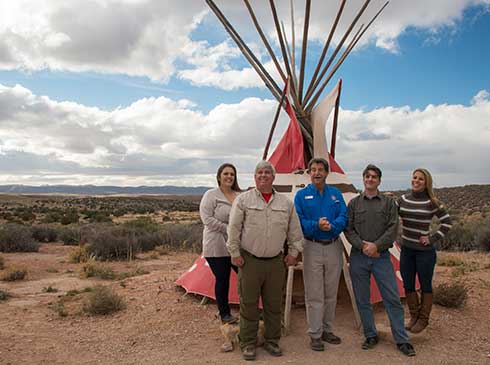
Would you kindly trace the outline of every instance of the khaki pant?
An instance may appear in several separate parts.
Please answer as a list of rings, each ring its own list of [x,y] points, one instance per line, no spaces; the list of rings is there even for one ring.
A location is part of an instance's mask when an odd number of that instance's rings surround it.
[[[240,335],[239,333],[240,346],[242,349],[247,346],[256,344],[259,325],[260,312],[258,306],[260,297],[262,298],[263,314],[265,329],[264,337],[266,342],[278,343],[281,335],[281,313],[283,292],[285,273],[285,268],[282,254],[274,258],[268,259],[259,259],[246,252],[242,252],[245,263],[239,270],[238,275],[238,287],[240,298]]]
[[[329,332],[333,331],[332,326],[335,315],[339,282],[343,264],[343,258],[342,243],[340,239],[336,239],[334,243],[327,245],[323,245],[319,243],[306,240],[303,253],[303,273],[305,292],[305,297],[308,327],[308,334],[313,338],[317,339],[321,337],[323,331]]]

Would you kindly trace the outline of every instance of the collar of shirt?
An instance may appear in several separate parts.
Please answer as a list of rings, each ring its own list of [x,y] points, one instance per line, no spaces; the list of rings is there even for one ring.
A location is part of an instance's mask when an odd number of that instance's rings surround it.
[[[381,199],[381,195],[379,191],[377,191],[377,194],[373,196],[369,196],[365,194],[365,192],[360,193],[360,194],[362,197],[362,198],[370,200],[375,198],[380,199]]]

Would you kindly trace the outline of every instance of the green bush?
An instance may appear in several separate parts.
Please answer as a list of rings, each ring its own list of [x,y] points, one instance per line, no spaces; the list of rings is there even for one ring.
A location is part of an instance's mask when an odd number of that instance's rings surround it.
[[[14,224],[8,224],[0,228],[0,252],[38,252],[40,244],[32,238],[32,234],[30,229],[22,225]]]
[[[126,306],[125,302],[122,297],[117,294],[110,288],[106,286],[95,286],[93,291],[89,295],[86,302],[84,303],[83,310],[87,313],[93,315],[107,315],[116,312],[125,308]]]
[[[50,212],[46,214],[43,220],[44,223],[53,223],[60,222],[62,217],[62,216],[59,212],[53,211],[55,212]]]
[[[58,292],[58,289],[51,286],[47,286],[49,287],[44,287],[42,291],[45,293],[54,293]]]
[[[79,215],[77,211],[75,210],[69,210],[71,211],[67,211],[61,218],[60,223],[63,225],[67,225],[77,223],[79,222]]]
[[[56,241],[58,237],[58,233],[57,230],[52,227],[46,226],[36,226],[32,228],[32,238],[39,242],[43,242],[47,243]]]
[[[0,301],[4,301],[8,299],[10,295],[9,294],[8,292],[4,290],[0,290]]]
[[[468,251],[475,250],[476,246],[474,242],[474,231],[467,225],[463,223],[455,223],[450,231],[446,235],[443,240],[439,244],[439,248],[443,250],[464,251]]]
[[[452,308],[459,308],[463,306],[467,298],[468,291],[466,286],[458,281],[453,283],[447,283],[439,284],[434,290],[434,302],[439,305]]]

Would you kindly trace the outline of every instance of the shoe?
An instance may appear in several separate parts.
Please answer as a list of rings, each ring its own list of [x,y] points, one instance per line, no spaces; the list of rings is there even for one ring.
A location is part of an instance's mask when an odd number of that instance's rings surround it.
[[[223,324],[232,324],[238,322],[238,318],[230,314],[228,314],[221,317],[221,320]]]
[[[276,344],[275,343],[267,342],[264,345],[264,349],[271,355],[277,357],[279,357],[283,355],[281,348]]]
[[[323,332],[321,339],[326,342],[330,344],[340,344],[342,339],[331,332]]]
[[[242,356],[244,360],[248,361],[255,360],[256,358],[256,350],[255,346],[251,345],[247,345],[249,346],[245,346],[242,350]]]
[[[373,348],[378,344],[378,340],[379,341],[377,336],[373,336],[375,337],[367,337],[362,345],[362,349],[364,350],[368,350]]]
[[[320,338],[317,339],[311,338],[310,346],[313,351],[324,351],[325,347]]]
[[[420,306],[419,300],[417,292],[407,292],[406,295],[406,300],[409,310],[410,316],[410,320],[406,326],[405,325],[405,329],[410,331],[417,321],[419,316]]]
[[[413,347],[410,343],[400,343],[402,344],[397,344],[397,346],[398,350],[408,357],[412,357],[416,355],[416,353]]]
[[[414,326],[409,330],[413,333],[420,333],[426,328],[429,323],[429,319],[432,307],[433,301],[433,293],[422,293],[421,304],[418,319]]]

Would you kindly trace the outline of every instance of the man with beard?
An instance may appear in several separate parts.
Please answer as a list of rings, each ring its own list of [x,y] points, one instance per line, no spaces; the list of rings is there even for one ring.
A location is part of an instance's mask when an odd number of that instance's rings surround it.
[[[324,351],[324,345],[322,340],[331,344],[341,344],[341,339],[333,333],[333,324],[337,299],[337,294],[341,271],[343,266],[343,248],[339,236],[346,226],[347,220],[347,209],[341,193],[337,188],[326,185],[329,167],[328,162],[322,158],[313,158],[308,164],[308,171],[312,183],[296,193],[295,200],[295,205],[301,224],[305,240],[303,259],[304,266],[303,271],[308,327],[311,349],[315,351]]]

